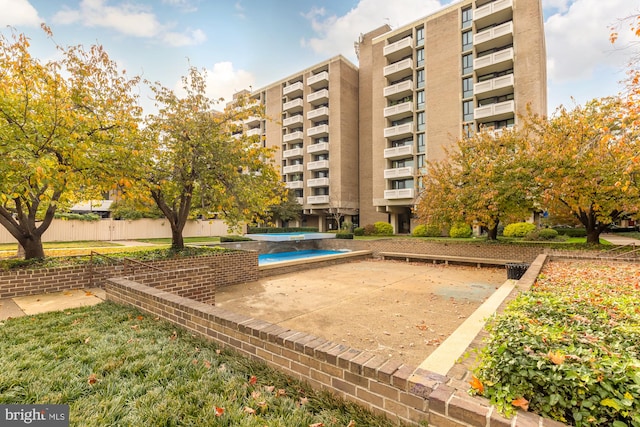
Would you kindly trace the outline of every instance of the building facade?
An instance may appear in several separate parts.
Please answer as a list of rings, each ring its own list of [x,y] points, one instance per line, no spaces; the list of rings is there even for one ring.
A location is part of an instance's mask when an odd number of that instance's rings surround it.
[[[519,115],[525,115],[528,107],[534,113],[547,114],[546,61],[541,0],[462,0],[435,13],[393,30],[386,25],[361,35],[356,45],[359,63],[358,68],[340,55],[255,92],[251,95],[265,105],[268,120],[248,122],[248,132],[260,132],[267,144],[279,147],[283,179],[303,206],[303,224],[325,230],[336,227],[336,219],[340,218],[362,225],[383,221],[392,223],[396,233],[409,233],[415,224],[412,212],[417,197],[420,193],[420,177],[429,162],[441,160],[458,139],[482,131],[495,131],[517,125]]]

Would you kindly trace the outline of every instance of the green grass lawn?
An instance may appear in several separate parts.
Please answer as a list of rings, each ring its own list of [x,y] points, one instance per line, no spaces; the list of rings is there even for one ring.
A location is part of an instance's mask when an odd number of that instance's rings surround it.
[[[42,246],[46,249],[71,248],[85,248],[108,247],[121,247],[121,245],[114,243],[106,241],[75,241],[73,242],[44,242]],[[17,243],[8,243],[0,244],[0,251],[5,250],[11,251],[15,251],[17,247]]]
[[[220,238],[216,236],[212,237],[184,237],[184,243],[220,243]],[[152,238],[148,239],[135,239],[138,241],[147,243],[162,244],[171,244],[172,241],[171,238]]]
[[[143,314],[133,309],[106,302],[97,306],[11,319],[0,323],[0,404],[70,404],[70,425],[95,426],[307,426],[312,425],[337,426],[387,426],[402,425],[374,415],[356,405],[341,400],[328,393],[314,391],[307,385],[277,372],[264,365],[217,348],[214,344],[198,339],[168,323]]]

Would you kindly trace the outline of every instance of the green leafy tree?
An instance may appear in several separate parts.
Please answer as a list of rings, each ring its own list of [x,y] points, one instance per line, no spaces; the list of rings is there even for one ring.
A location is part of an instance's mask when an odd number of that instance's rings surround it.
[[[283,222],[290,221],[296,221],[300,219],[302,209],[302,205],[297,200],[294,192],[284,189],[285,194],[281,198],[281,202],[271,206],[266,213],[266,217],[261,222],[272,222],[279,220]]]
[[[532,117],[530,124],[535,156],[532,174],[541,193],[543,205],[553,214],[574,216],[585,228],[587,233],[587,243],[597,244],[601,233],[623,214],[636,215],[640,208],[639,187],[634,181],[637,170],[637,158],[640,147],[638,140],[640,125],[637,114],[628,103],[619,98],[605,98],[593,100],[572,110],[561,107],[551,119]]]
[[[135,147],[131,147],[140,111],[133,90],[138,82],[138,78],[129,78],[108,56],[101,46],[92,46],[87,50],[80,46],[64,48],[58,46],[58,58],[45,63],[32,56],[29,51],[29,39],[24,35],[13,32],[9,37],[0,34],[0,158],[0,222],[18,242],[23,249],[25,258],[43,258],[42,235],[49,227],[56,211],[77,201],[98,198],[102,192],[112,187],[115,180],[125,175],[130,160],[136,157]],[[48,35],[52,37],[50,30],[43,26]]]
[[[206,97],[206,76],[197,69],[192,67],[188,76],[182,79],[184,96],[180,96],[173,91],[158,84],[152,86],[159,112],[148,117],[144,132],[146,163],[139,172],[138,185],[148,192],[170,224],[172,233],[172,247],[178,251],[184,247],[182,232],[189,217],[199,215],[205,217],[218,216],[231,226],[236,226],[242,222],[253,222],[257,216],[264,215],[268,208],[279,203],[282,192],[282,183],[273,163],[273,154],[271,150],[262,146],[262,141],[256,137],[247,137],[242,131],[242,121],[252,115],[261,115],[261,111],[245,98],[239,97],[222,112],[215,111],[216,102]]]
[[[458,222],[471,223],[488,228],[488,239],[493,240],[497,238],[498,225],[502,220],[521,219],[529,215],[535,204],[535,193],[531,185],[529,150],[528,138],[523,130],[505,129],[498,132],[488,130],[476,133],[473,137],[460,139],[452,150],[448,150],[446,159],[438,162],[430,162],[423,177],[423,189],[416,208],[416,213],[424,223],[445,227]]]

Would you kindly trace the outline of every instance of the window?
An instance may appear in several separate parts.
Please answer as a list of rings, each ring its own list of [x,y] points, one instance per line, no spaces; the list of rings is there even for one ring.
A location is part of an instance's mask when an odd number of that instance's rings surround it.
[[[472,73],[473,69],[473,54],[464,54],[462,58],[462,74],[464,75]]]
[[[417,115],[417,130],[420,131],[424,131],[425,129],[425,113],[423,112],[419,112]]]
[[[424,172],[424,169],[426,165],[425,160],[425,155],[423,154],[417,156],[417,166],[421,171],[421,173]]]
[[[294,196],[297,198],[302,198],[303,196],[303,189],[295,189],[294,192]]]
[[[417,71],[417,88],[421,88],[425,86],[425,70],[423,69]]]
[[[416,52],[416,63],[417,67],[421,67],[424,66],[424,49],[418,49]]]
[[[403,146],[412,145],[413,144],[413,140],[412,137],[410,137],[405,139],[393,141],[391,143],[391,148]]]
[[[423,46],[424,44],[424,27],[423,27],[416,29],[416,46]]]
[[[327,187],[317,187],[315,188],[314,189],[314,195],[318,195],[316,196],[323,195],[329,195],[329,188]]]
[[[462,12],[462,29],[471,27],[473,18],[472,8],[468,7],[470,8],[463,9]]]
[[[462,33],[462,52],[467,51],[472,49],[473,45],[473,35],[472,31],[467,31]]]
[[[314,161],[318,161],[327,160],[329,159],[329,155],[325,153],[326,154],[319,154],[314,156]]]
[[[417,135],[417,149],[418,153],[424,153],[425,151],[425,134],[423,133],[421,133]]]
[[[392,168],[412,167],[414,162],[413,163],[413,159],[405,159],[401,160],[398,160],[392,161]]]
[[[315,178],[327,178],[329,175],[329,171],[327,170],[322,170],[324,171],[319,171],[315,172]]]
[[[414,188],[414,180],[412,179],[408,179],[406,180],[402,180],[392,181],[392,189],[410,189]]]
[[[473,101],[464,101],[463,104],[463,121],[467,122],[468,121],[473,121],[474,117],[474,114]]]
[[[468,123],[463,125],[462,136],[465,138],[472,138],[474,134],[474,130],[473,125]]]
[[[482,99],[478,101],[478,106],[480,107],[493,104],[507,101],[512,100],[514,99],[514,95],[515,94],[511,93],[510,94]]]
[[[423,110],[425,107],[425,93],[424,91],[420,91],[416,93],[416,104],[417,110]]]
[[[462,84],[463,82],[463,87],[462,91],[463,91],[462,97],[465,98],[469,98],[473,96],[473,78],[469,77],[463,79]]]

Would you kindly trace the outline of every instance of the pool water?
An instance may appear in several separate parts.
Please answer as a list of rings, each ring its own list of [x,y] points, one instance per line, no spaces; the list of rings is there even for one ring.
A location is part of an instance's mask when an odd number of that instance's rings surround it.
[[[345,251],[327,250],[320,250],[314,249],[312,250],[304,250],[266,254],[259,254],[259,265],[270,264],[268,263],[287,261],[311,258],[326,255],[332,255],[345,253]]]

